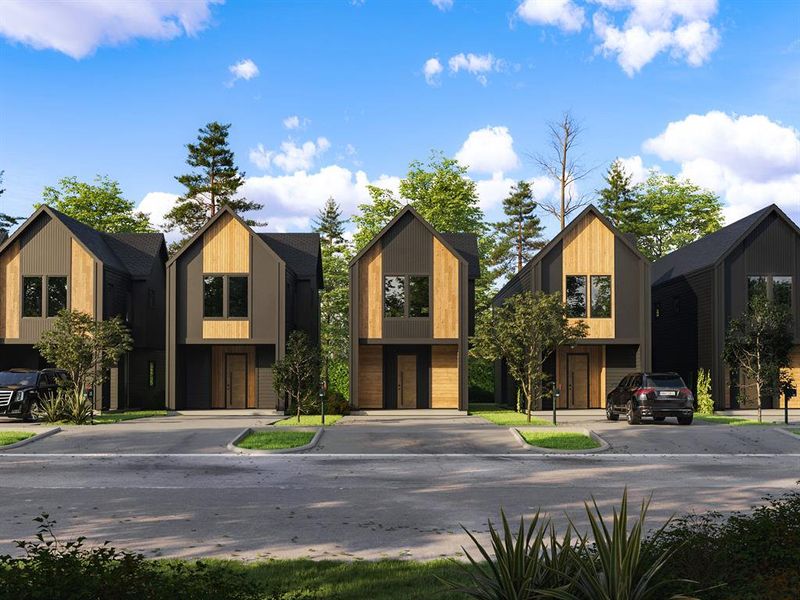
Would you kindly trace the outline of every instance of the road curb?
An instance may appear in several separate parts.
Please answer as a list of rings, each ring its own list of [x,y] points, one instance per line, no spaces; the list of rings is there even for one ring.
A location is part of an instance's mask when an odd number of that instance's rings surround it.
[[[230,442],[226,445],[229,451],[239,454],[253,454],[257,455],[276,454],[286,454],[302,452],[314,448],[318,443],[324,431],[324,427],[314,428],[297,428],[285,427],[286,430],[307,431],[316,428],[316,432],[312,439],[309,443],[302,446],[291,448],[271,450],[247,449],[236,446],[236,444],[256,430],[252,428],[247,428],[241,432]]]
[[[560,428],[555,429],[551,427],[524,427],[520,428],[512,426],[509,430],[514,438],[523,449],[545,455],[562,454],[566,455],[575,454],[593,454],[608,451],[611,446],[600,435],[593,431],[586,428]],[[597,442],[600,446],[596,448],[588,449],[562,450],[538,447],[530,444],[520,435],[518,429],[522,429],[527,431],[558,432],[566,432],[581,433]]]
[[[0,452],[3,451],[21,447],[34,442],[51,436],[61,431],[61,427],[54,427],[25,439],[8,445],[0,446]]]

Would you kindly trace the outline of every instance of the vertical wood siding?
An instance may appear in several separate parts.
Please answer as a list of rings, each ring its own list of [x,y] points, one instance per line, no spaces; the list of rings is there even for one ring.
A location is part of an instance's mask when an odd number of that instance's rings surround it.
[[[229,214],[225,214],[209,227],[203,235],[203,273],[248,273],[250,269],[250,233],[247,228]]]
[[[431,408],[450,408],[455,409],[459,408],[459,384],[458,345],[432,345],[431,350]]]
[[[383,348],[379,345],[361,345],[358,350],[358,408],[364,409],[371,408],[381,408],[383,404]]]
[[[71,239],[71,271],[70,276],[71,284],[70,291],[71,309],[95,316],[95,262],[93,258],[76,240]]]
[[[202,335],[204,339],[248,339],[250,336],[250,324],[248,320],[236,320],[223,319],[219,320],[203,320],[203,331]]]
[[[382,283],[383,275],[381,242],[374,245],[370,250],[361,257],[359,267],[359,338],[381,338],[383,334],[382,329]]]
[[[587,288],[587,318],[583,319],[589,328],[586,338],[615,338],[615,320],[613,308],[616,304],[614,278],[615,280],[615,234],[593,214],[587,214],[582,221],[566,233],[563,239],[563,273],[562,296],[566,301],[566,276],[571,275],[585,275]],[[590,317],[590,275],[612,275],[612,317],[594,319]]]
[[[2,294],[3,302],[1,330],[3,339],[14,339],[19,338],[19,332],[21,316],[20,304],[21,298],[21,292],[20,287],[21,283],[20,270],[19,242],[13,242],[3,253],[0,257],[0,286],[2,286]]]
[[[433,337],[437,339],[453,339],[459,337],[459,299],[460,295],[459,278],[459,260],[439,240],[434,238],[433,247]]]

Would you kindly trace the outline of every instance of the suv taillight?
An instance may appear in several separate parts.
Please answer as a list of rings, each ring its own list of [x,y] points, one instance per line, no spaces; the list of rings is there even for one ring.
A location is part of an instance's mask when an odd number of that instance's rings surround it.
[[[639,388],[634,393],[635,396],[644,395],[646,396],[655,393],[655,389],[653,388]]]
[[[686,399],[694,401],[693,395],[690,389],[685,387],[679,390],[679,396]]]

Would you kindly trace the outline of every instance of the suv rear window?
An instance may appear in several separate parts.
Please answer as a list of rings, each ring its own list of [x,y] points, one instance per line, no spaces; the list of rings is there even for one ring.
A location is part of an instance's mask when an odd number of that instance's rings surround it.
[[[681,377],[673,374],[654,374],[652,375],[647,375],[648,387],[669,388],[682,388],[686,387]]]

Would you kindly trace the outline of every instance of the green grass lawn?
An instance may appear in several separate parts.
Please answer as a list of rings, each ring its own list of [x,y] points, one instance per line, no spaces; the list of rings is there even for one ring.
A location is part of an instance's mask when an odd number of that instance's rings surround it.
[[[244,449],[273,450],[295,448],[307,444],[313,439],[315,432],[311,431],[265,430],[253,432],[235,445]]]
[[[527,425],[546,426],[552,425],[551,421],[538,418],[532,417],[530,422],[527,421],[527,416],[523,414],[496,404],[476,404],[469,405],[469,414],[481,417],[499,426],[523,426]]]
[[[800,435],[800,428],[791,428],[787,430],[794,434],[799,435]]]
[[[139,411],[128,411],[116,413],[106,413],[94,416],[94,424],[108,424],[137,419],[153,417],[158,417],[167,416],[167,411],[163,410],[143,410]]]
[[[582,433],[568,432],[546,432],[518,431],[528,444],[542,448],[564,450],[581,450],[597,448],[601,445],[596,440]]]
[[[0,446],[10,445],[23,440],[33,437],[34,433],[29,432],[15,431],[0,431]]]
[[[296,414],[276,422],[274,425],[283,427],[302,426],[321,426],[322,424],[320,415],[301,415],[299,423]],[[341,419],[343,415],[325,415],[325,426],[329,426],[333,425]]]
[[[702,415],[695,413],[694,419],[703,422],[711,424],[718,424],[736,426],[771,425],[773,422],[767,421],[760,423],[756,420],[743,417],[738,417],[719,415]]]

